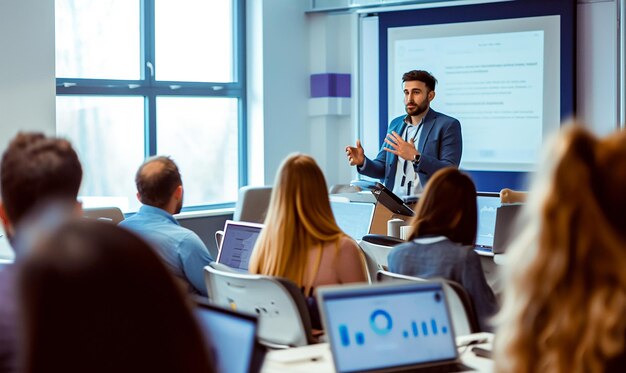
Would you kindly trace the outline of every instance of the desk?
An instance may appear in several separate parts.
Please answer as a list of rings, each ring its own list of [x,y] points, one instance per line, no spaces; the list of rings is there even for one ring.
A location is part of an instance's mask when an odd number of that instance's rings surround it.
[[[284,350],[272,351],[267,354],[261,372],[264,373],[281,373],[285,372],[304,373],[330,373],[335,372],[331,352],[328,343],[317,344]],[[463,363],[479,372],[493,372],[493,361],[488,359],[476,356],[471,350],[472,346],[462,346],[458,348],[461,355],[461,359]],[[488,342],[476,346],[491,349],[493,334],[487,333],[478,333],[475,335],[465,336],[457,338],[457,345],[465,343],[474,336],[488,336]]]

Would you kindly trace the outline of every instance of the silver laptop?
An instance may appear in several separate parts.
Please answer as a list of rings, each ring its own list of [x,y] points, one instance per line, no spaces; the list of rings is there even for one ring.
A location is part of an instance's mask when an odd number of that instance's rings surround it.
[[[335,367],[338,372],[375,372],[430,371],[453,372],[472,370],[461,364],[455,342],[455,337],[444,291],[441,282],[405,283],[395,283],[368,285],[325,287],[318,288],[317,294],[323,319],[324,328],[327,333]]]
[[[243,271],[248,271],[248,267],[251,254],[257,239],[263,227],[263,224],[227,220],[224,229],[224,234],[218,256],[216,261],[229,267]]]
[[[248,373],[260,371],[261,364],[264,357],[264,349],[257,344],[257,333],[258,321],[255,316],[243,314],[212,305],[203,300],[196,298],[195,314],[199,324],[208,349],[213,359],[214,365],[218,373]]]
[[[331,208],[336,221],[340,229],[355,240],[360,241],[363,237],[369,233],[375,209],[375,204],[371,203],[348,202],[336,201],[331,201]]]
[[[477,207],[478,219],[476,241],[475,249],[482,251],[492,252],[493,250],[496,218],[496,211],[501,205],[499,193],[479,192],[477,194]]]

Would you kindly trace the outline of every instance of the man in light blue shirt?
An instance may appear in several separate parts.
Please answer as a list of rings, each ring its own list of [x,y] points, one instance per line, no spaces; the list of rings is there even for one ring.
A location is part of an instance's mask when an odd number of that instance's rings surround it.
[[[143,205],[136,214],[120,223],[120,225],[138,234],[151,244],[171,271],[173,275],[187,285],[191,292],[207,295],[206,287],[204,283],[203,268],[214,260],[197,234],[190,230],[181,226],[172,215],[181,212],[183,201],[183,189],[181,177],[177,165],[168,157],[158,156],[147,159],[140,167],[136,174],[137,196]]]

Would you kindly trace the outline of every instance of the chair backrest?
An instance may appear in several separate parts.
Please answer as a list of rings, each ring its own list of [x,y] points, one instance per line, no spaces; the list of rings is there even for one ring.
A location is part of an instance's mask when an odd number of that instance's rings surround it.
[[[439,278],[434,280],[443,282],[443,286],[446,296],[456,336],[466,335],[479,332],[480,330],[477,318],[472,301],[464,288],[456,282],[449,280]],[[422,278],[398,274],[383,270],[379,270],[376,277],[378,282],[426,282],[432,280]]]
[[[233,220],[238,221],[242,221],[258,223],[263,223],[265,218],[271,197],[272,187],[270,186],[246,186],[239,189],[238,199],[236,203],[235,210],[233,216]]]
[[[259,326],[258,335],[261,342],[272,347],[282,348],[307,345],[315,342],[312,336],[310,318],[305,298],[300,289],[291,281],[277,277],[237,273],[227,270],[216,263],[212,263],[204,268],[205,278],[209,298],[212,303],[238,311],[256,314],[259,318]]]
[[[387,257],[393,246],[397,245],[404,242],[403,240],[393,237],[381,235],[370,234],[363,237],[363,239],[358,243],[365,256],[370,283],[376,282],[376,275],[379,269],[387,269],[388,262],[387,261]]]
[[[223,240],[224,236],[224,232],[223,230],[219,230],[215,232],[215,239],[216,245],[218,252],[218,254],[221,249],[221,247]]]
[[[98,208],[83,208],[83,216],[86,218],[106,221],[110,222],[114,224],[118,224],[124,220],[124,215],[119,207],[100,207]]]

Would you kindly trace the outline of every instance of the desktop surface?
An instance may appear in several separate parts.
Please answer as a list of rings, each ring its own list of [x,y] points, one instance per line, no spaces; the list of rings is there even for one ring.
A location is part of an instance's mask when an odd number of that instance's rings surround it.
[[[321,343],[317,344],[282,350],[271,351],[267,354],[261,370],[262,373],[304,372],[319,373],[327,373],[336,372],[330,347],[328,343]],[[490,350],[492,346],[493,334],[489,333],[477,333],[466,336],[456,338],[456,342],[462,363],[474,369],[478,372],[493,372],[494,365],[492,360],[478,356],[472,351],[472,347],[477,346]],[[472,343],[472,341],[483,341],[480,343]]]

